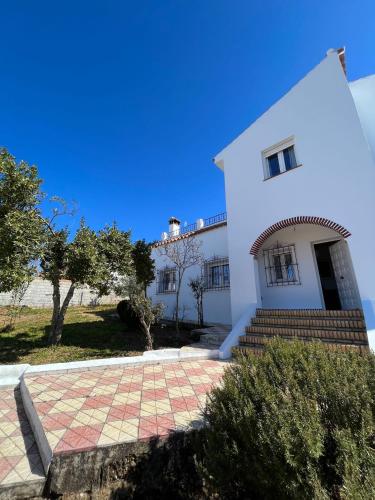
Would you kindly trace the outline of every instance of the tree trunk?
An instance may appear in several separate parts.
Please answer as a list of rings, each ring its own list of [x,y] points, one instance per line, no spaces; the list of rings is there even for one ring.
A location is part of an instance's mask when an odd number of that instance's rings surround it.
[[[58,283],[58,291],[56,290],[56,297],[55,294],[55,283],[54,286],[54,294],[53,292],[54,306],[51,328],[48,341],[49,345],[57,345],[61,340],[62,333],[64,322],[66,312],[71,299],[73,296],[75,288],[75,285],[72,283],[65,298],[61,307],[60,306],[60,286]]]
[[[53,311],[51,321],[51,325],[48,340],[48,344],[51,345],[56,344],[55,337],[56,337],[55,332],[58,319],[60,312],[60,301],[61,297],[60,290],[60,284],[59,280],[52,281],[53,291]]]
[[[141,324],[146,337],[146,350],[152,350],[153,348],[153,340],[150,331],[150,325],[148,325],[142,318],[141,320]]]
[[[203,307],[203,295],[202,293],[199,300],[200,304],[200,315],[199,322],[200,320],[200,325],[202,328],[204,324]]]
[[[175,321],[176,339],[177,339],[179,335],[179,298],[183,273],[182,274],[180,270],[178,272],[178,279],[176,295],[176,316]]]

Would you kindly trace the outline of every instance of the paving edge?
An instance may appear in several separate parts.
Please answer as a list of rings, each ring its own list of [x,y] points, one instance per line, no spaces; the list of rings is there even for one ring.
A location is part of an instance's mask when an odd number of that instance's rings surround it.
[[[39,417],[36,411],[30,394],[23,377],[23,375],[20,382],[20,387],[23,406],[34,435],[46,476],[53,456],[52,450],[48,442]]]
[[[121,357],[113,358],[105,358],[81,361],[77,361],[61,363],[56,363],[37,365],[22,364],[8,365],[0,365],[0,388],[8,388],[18,386],[24,375],[48,373],[53,372],[60,373],[77,370],[90,370],[109,367],[121,367],[150,364],[164,363],[197,359],[219,359],[219,349],[200,349],[199,352],[185,351],[181,349],[162,349],[153,351],[145,351],[142,356]]]
[[[19,384],[20,380],[24,373],[30,366],[29,364],[17,364],[13,365],[0,365],[0,388],[8,388],[15,387]]]
[[[30,481],[14,483],[7,485],[0,485],[0,496],[1,500],[6,500],[25,499],[37,497],[38,498],[42,497],[44,490],[46,482],[46,478],[39,479]]]
[[[172,362],[181,361],[186,361],[196,359],[218,359],[219,355],[219,350],[203,349],[199,352],[182,351],[181,349],[162,349],[153,351],[145,351],[142,356],[107,358],[73,362],[47,364],[30,366],[23,372],[22,376],[32,374],[48,373],[53,372],[60,373],[79,370],[92,370],[100,368],[113,367],[121,367]]]

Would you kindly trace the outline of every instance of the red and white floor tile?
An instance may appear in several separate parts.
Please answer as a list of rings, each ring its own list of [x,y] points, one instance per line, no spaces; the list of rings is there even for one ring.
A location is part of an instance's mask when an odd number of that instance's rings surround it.
[[[93,448],[165,435],[176,430],[185,430],[202,424],[202,411],[208,390],[220,382],[226,363],[214,360],[198,360],[172,363],[127,367],[104,368],[55,374],[27,376],[25,380],[35,408],[42,424],[47,439],[54,454],[89,450]]]
[[[0,390],[0,487],[6,487],[12,484],[24,483],[28,481],[41,480],[45,477],[40,457],[31,428],[24,411],[19,390],[5,388]]]

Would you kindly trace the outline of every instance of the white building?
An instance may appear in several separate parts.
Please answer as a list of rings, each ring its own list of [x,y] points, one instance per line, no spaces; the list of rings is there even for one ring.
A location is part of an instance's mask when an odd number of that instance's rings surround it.
[[[224,171],[227,212],[227,237],[230,274],[230,291],[232,331],[221,347],[222,356],[227,356],[258,308],[281,309],[363,310],[370,347],[375,348],[375,234],[375,75],[349,83],[346,77],[344,49],[330,50],[321,63],[317,66],[238,137],[215,157],[215,164]],[[213,299],[207,321],[222,322],[222,301]],[[226,246],[223,242],[217,252],[211,245],[207,254],[225,253]]]
[[[196,302],[189,286],[189,281],[203,274],[206,284],[203,303],[203,314],[205,323],[231,325],[230,296],[230,281],[228,251],[226,214],[224,213],[208,219],[199,219],[195,224],[182,228],[179,221],[175,218],[171,218],[169,222],[169,232],[162,235],[162,240],[154,245],[152,256],[155,260],[156,273],[157,279],[150,287],[149,294],[155,302],[163,302],[165,306],[164,317],[169,320],[174,318],[176,307],[176,293],[178,277],[178,271],[171,261],[163,255],[163,246],[168,245],[180,245],[183,252],[183,240],[187,238],[194,238],[199,246],[199,252],[202,256],[202,262],[187,269],[182,279],[179,313],[180,318],[184,321],[197,323],[197,315]]]

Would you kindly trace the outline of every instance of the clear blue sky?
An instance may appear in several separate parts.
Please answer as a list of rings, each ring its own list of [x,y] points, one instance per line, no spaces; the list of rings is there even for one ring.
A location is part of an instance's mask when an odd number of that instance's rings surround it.
[[[171,214],[189,222],[221,212],[225,209],[223,173],[212,164],[212,157],[322,59],[328,48],[346,46],[348,77],[354,79],[375,72],[375,3],[371,0],[313,0],[175,0],[131,1],[121,0],[3,1],[1,7],[0,142],[18,158],[37,164],[49,195],[58,195],[78,202],[79,210],[74,220],[69,221],[74,228],[81,215],[96,229],[115,219],[122,229],[132,229],[134,238],[156,239],[167,226],[167,219]]]

